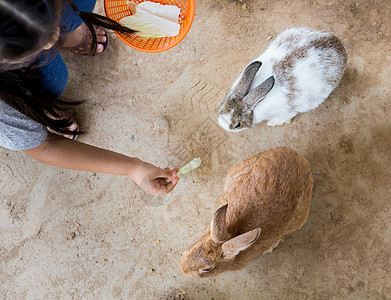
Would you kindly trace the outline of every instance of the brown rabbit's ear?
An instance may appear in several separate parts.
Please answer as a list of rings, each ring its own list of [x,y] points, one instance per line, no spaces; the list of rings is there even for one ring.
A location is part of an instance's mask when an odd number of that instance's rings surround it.
[[[213,216],[211,223],[211,230],[210,234],[213,242],[218,243],[222,243],[225,241],[226,237],[226,215],[228,204],[227,204],[217,209]]]
[[[254,244],[254,242],[258,239],[261,229],[257,228],[252,230],[238,236],[226,242],[222,245],[223,255],[229,258],[233,258],[242,251],[248,248]]]

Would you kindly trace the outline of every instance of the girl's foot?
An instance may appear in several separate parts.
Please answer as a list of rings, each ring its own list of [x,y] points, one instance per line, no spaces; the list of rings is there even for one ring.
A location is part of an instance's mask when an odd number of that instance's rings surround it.
[[[58,135],[62,136],[69,139],[76,140],[78,138],[78,134],[79,128],[76,122],[74,122],[69,126],[67,128],[68,130],[76,133],[72,135],[68,134],[64,134],[56,131],[49,127],[47,127],[47,130],[52,133]]]
[[[93,25],[97,38],[97,44],[95,52],[91,51],[92,40],[92,36],[91,32],[85,23],[84,23],[72,32],[61,37],[60,38],[57,45],[62,50],[69,50],[77,54],[91,56],[103,53],[106,49],[108,45],[108,36],[105,30],[97,26]]]
[[[72,132],[74,132],[74,134],[65,134],[56,131],[50,127],[47,127],[47,130],[52,133],[58,135],[62,136],[69,139],[76,140],[78,137],[79,127],[77,123],[71,117],[72,124],[65,129],[67,129]],[[69,117],[67,117],[65,113],[62,112],[56,111],[59,117],[55,117],[51,114],[47,112],[45,112],[48,117],[54,120],[63,119],[69,119]]]

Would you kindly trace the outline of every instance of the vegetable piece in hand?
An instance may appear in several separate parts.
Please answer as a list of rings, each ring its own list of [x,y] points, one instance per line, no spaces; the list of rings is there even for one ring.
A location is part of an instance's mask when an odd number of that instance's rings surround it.
[[[201,159],[200,158],[196,158],[181,168],[177,173],[177,175],[184,174],[195,169],[199,167],[201,163]]]

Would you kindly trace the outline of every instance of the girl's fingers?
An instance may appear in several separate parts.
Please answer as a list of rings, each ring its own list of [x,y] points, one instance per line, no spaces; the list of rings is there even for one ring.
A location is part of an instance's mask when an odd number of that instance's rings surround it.
[[[176,185],[179,180],[179,179],[180,178],[176,177],[170,182],[166,184],[168,185],[162,186],[162,191],[165,191],[162,193],[168,193],[172,191]]]
[[[176,177],[172,180],[173,181],[167,182],[167,180],[162,178],[158,179],[156,183],[157,183],[156,189],[158,194],[166,194],[172,191],[178,182],[180,178]]]
[[[171,178],[176,176],[178,171],[180,170],[178,168],[174,168],[172,171],[169,167],[166,167],[163,169],[168,171],[166,174],[165,172],[165,176],[160,176],[166,178]]]

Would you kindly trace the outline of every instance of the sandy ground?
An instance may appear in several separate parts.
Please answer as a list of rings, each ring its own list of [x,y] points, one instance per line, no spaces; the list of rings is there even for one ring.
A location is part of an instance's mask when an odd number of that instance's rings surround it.
[[[0,149],[0,299],[391,299],[391,170],[390,80],[391,76],[391,12],[389,0],[271,1],[196,0],[196,15],[191,31],[180,45],[164,53],[146,54],[129,48],[113,35],[107,53],[100,57],[90,58],[66,54],[70,75],[65,97],[87,101],[79,108],[77,117],[86,133],[79,140],[144,159],[161,166],[181,166],[192,158],[200,156],[204,162],[199,169],[182,177],[176,189],[166,197],[145,195],[131,180],[122,177],[64,170],[38,163],[21,153]],[[309,159],[314,174],[314,189],[309,219],[302,229],[291,235],[272,253],[258,258],[242,271],[226,273],[210,279],[194,280],[182,274],[179,267],[181,253],[201,235],[209,222],[223,187],[224,178],[231,168],[243,159],[257,152],[280,145],[288,145]],[[290,125],[269,128],[264,124],[238,134],[227,133],[217,126],[216,112],[222,97],[246,64],[264,50],[271,39],[285,28],[306,26],[335,33],[346,46],[349,58],[347,71],[340,86],[318,109],[296,117]],[[169,129],[159,127],[155,123],[162,115],[168,119]],[[98,2],[97,11],[103,13],[103,4]]]

